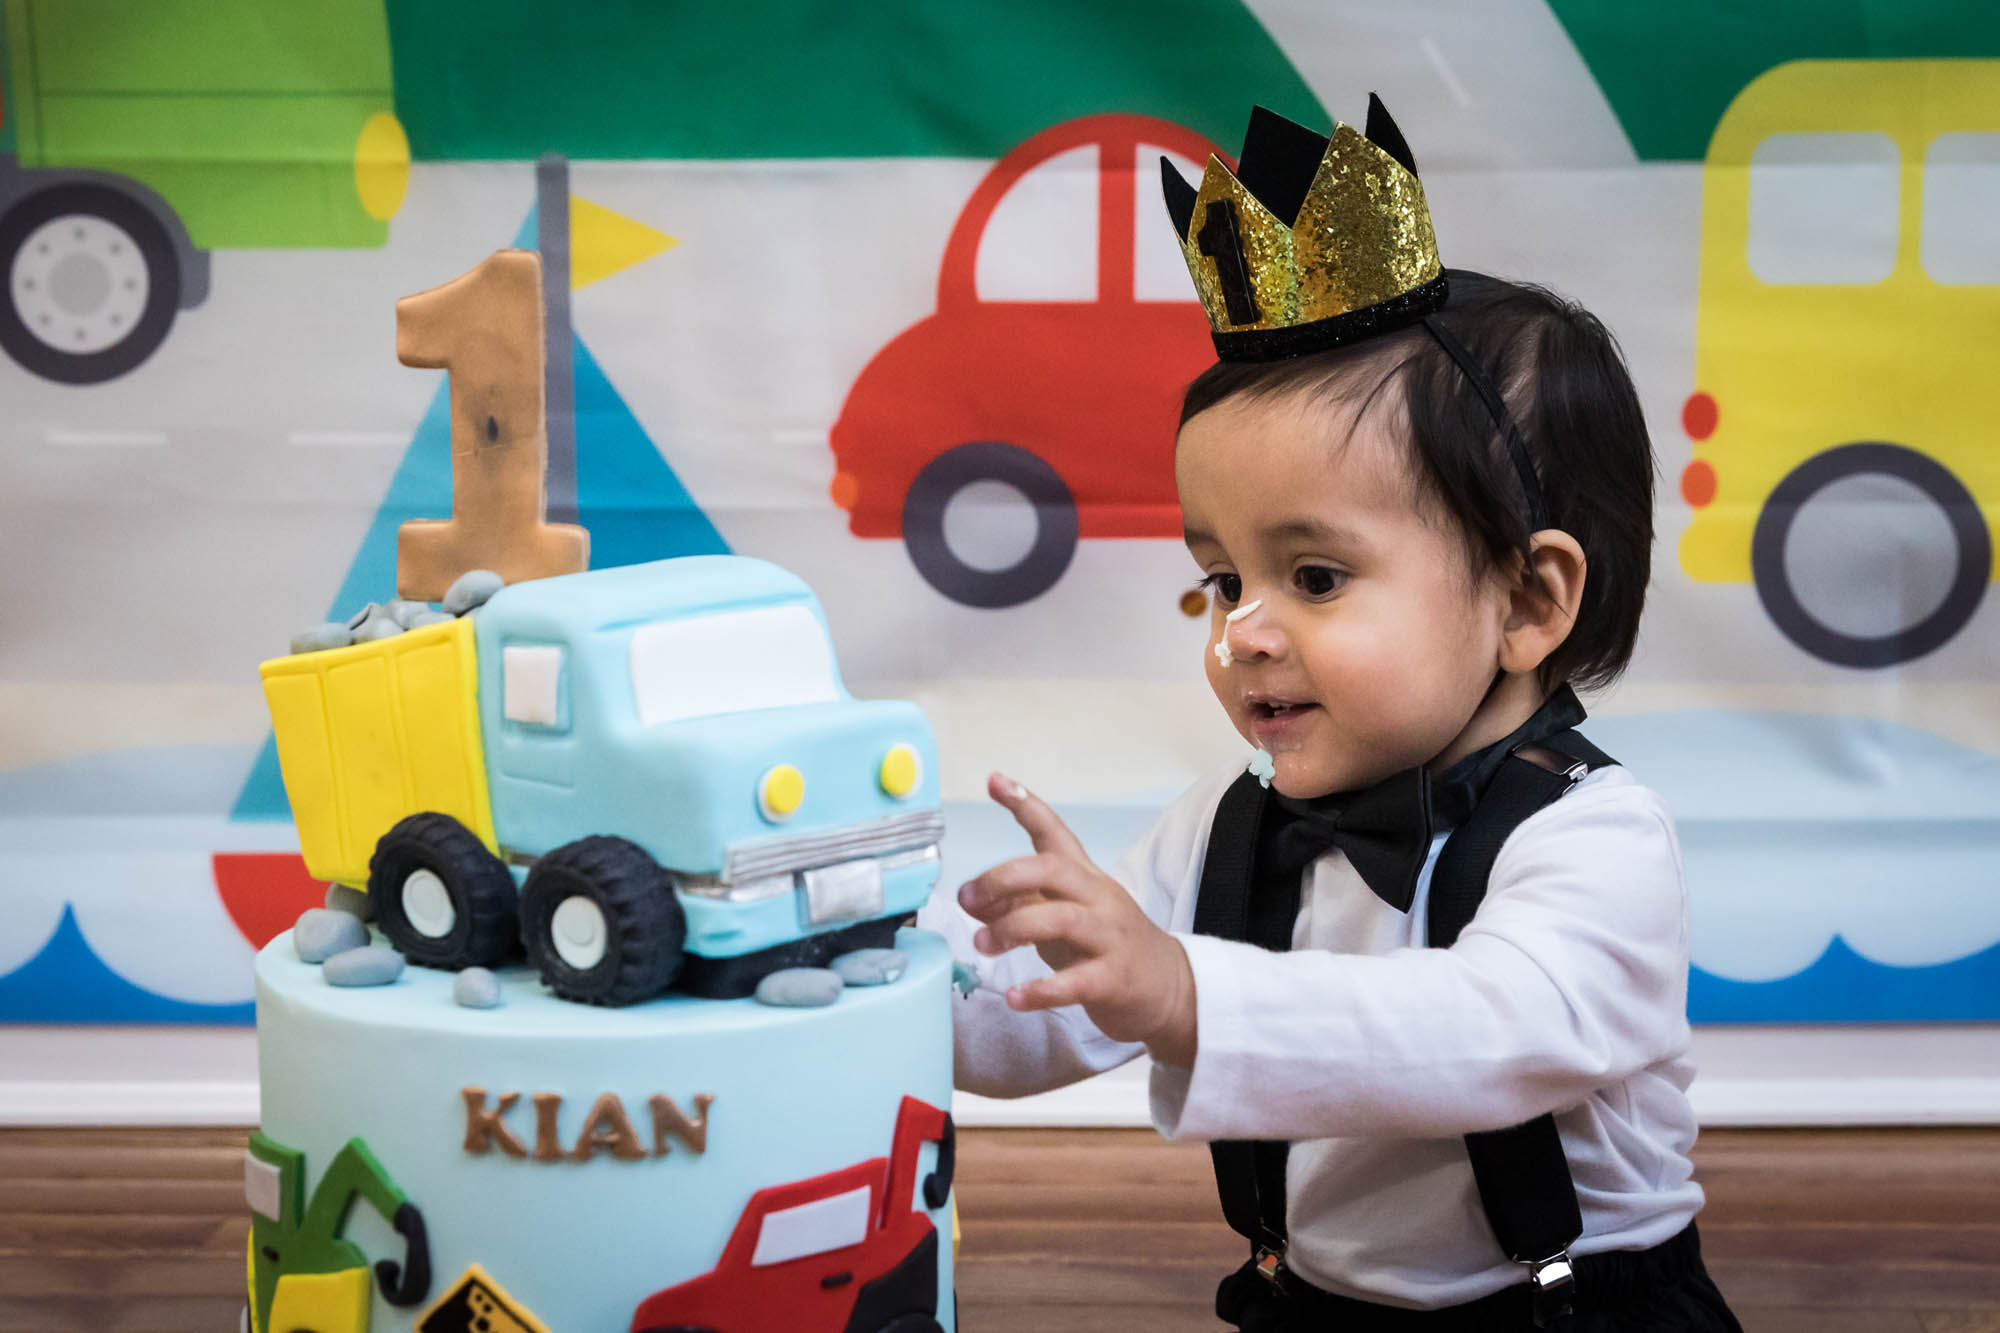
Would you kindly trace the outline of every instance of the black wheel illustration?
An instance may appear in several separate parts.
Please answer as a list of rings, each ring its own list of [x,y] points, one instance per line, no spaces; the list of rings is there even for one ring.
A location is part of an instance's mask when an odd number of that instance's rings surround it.
[[[947,450],[924,467],[906,493],[902,514],[902,533],[907,552],[921,576],[941,594],[964,605],[985,608],[1012,607],[1036,597],[1058,582],[1074,554],[1078,537],[1078,516],[1072,493],[1052,466],[1026,449],[1000,442],[972,442]],[[982,482],[999,482],[1018,491],[1032,509],[1035,535],[1027,552],[1005,568],[989,569],[970,564],[948,544],[945,514],[952,501],[969,487]]]
[[[516,890],[511,872],[469,829],[448,815],[427,811],[404,818],[380,839],[370,863],[369,888],[378,924],[391,943],[412,964],[452,970],[501,962],[512,954],[517,943]]]
[[[617,837],[590,836],[558,848],[536,862],[522,889],[521,936],[529,957],[552,990],[564,999],[608,1006],[626,1006],[658,995],[671,985],[681,966],[686,923],[668,873],[637,845]]]
[[[1877,669],[1916,659],[1944,645],[1968,622],[1980,604],[1991,576],[1992,538],[1976,501],[1952,473],[1928,456],[1899,445],[1867,441],[1840,446],[1810,458],[1785,477],[1767,499],[1753,531],[1751,553],[1753,581],[1765,611],[1783,634],[1807,653],[1836,665]],[[1873,475],[1911,484],[1940,510],[1951,532],[1953,565],[1942,601],[1915,623],[1880,635],[1860,635],[1829,624],[1807,608],[1787,566],[1787,545],[1800,512],[1828,487],[1846,479]]]
[[[110,380],[142,364],[165,339],[179,304],[182,278],[171,240],[160,219],[131,196],[109,185],[86,182],[60,184],[20,200],[0,220],[0,274],[7,282],[7,299],[0,302],[0,348],[25,369],[58,383],[89,384]]]

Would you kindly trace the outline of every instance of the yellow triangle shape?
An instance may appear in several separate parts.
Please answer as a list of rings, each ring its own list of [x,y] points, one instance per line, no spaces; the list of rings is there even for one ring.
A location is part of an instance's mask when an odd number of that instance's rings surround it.
[[[678,245],[677,238],[573,194],[570,198],[571,289],[579,289]]]

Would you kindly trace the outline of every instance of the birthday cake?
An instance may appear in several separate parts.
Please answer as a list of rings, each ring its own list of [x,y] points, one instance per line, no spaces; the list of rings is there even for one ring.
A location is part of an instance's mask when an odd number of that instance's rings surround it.
[[[853,699],[841,684],[822,610],[802,580],[761,560],[713,555],[583,572],[586,542],[543,525],[538,393],[514,417],[481,395],[476,486],[459,476],[455,519],[405,530],[397,599],[309,632],[261,672],[306,867],[330,885],[327,903],[266,946],[255,963],[262,1120],[246,1151],[248,1333],[823,1329],[830,1333],[933,1333],[952,1328],[950,955],[940,939],[905,925],[935,883],[941,830],[933,733],[914,704]],[[527,561],[486,560],[496,526],[544,527]],[[539,284],[533,256],[507,251],[467,278]],[[452,363],[456,434],[463,363]]]

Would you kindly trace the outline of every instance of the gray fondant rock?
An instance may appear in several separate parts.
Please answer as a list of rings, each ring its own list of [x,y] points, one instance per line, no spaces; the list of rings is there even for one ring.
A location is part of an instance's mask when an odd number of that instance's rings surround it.
[[[890,948],[868,948],[840,955],[831,960],[829,967],[847,986],[871,986],[893,982],[903,975],[908,965],[908,956],[901,951]]]
[[[427,608],[412,615],[406,628],[415,629],[430,625],[449,622],[456,617],[446,613]]]
[[[349,646],[353,641],[351,630],[344,624],[336,622],[324,622],[294,635],[290,642],[290,652],[296,654]]]
[[[404,627],[386,612],[379,611],[353,632],[355,643],[370,643],[397,636],[404,632]]]
[[[397,981],[404,969],[404,960],[394,949],[384,946],[370,946],[350,949],[327,958],[323,965],[323,978],[331,985],[349,987],[385,985]]]
[[[780,1007],[820,1007],[832,1004],[838,999],[844,984],[837,972],[822,968],[788,968],[769,973],[757,985],[754,994],[759,1003]]]
[[[463,615],[482,605],[505,584],[503,579],[495,571],[479,569],[469,571],[459,577],[448,589],[442,603],[444,611],[455,616]]]
[[[327,910],[346,913],[364,922],[371,921],[374,915],[373,902],[367,893],[341,884],[329,884],[323,905]]]
[[[415,628],[415,616],[430,611],[430,607],[426,602],[396,599],[385,604],[383,610],[404,629]]]
[[[346,622],[346,626],[350,631],[360,629],[362,625],[379,614],[382,609],[380,604],[371,601],[366,604]]]
[[[489,969],[475,966],[464,969],[455,975],[452,992],[455,1002],[461,1006],[480,1009],[495,1008],[503,1002],[497,979]]]
[[[300,960],[307,963],[321,963],[338,954],[367,946],[371,940],[367,928],[359,918],[347,912],[324,909],[309,909],[300,916],[293,930],[294,947]]]

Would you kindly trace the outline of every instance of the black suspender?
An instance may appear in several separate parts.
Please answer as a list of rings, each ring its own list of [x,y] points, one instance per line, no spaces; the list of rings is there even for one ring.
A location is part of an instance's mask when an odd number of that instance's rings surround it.
[[[1530,1267],[1536,1326],[1555,1327],[1570,1314],[1573,1291],[1567,1249],[1581,1233],[1580,1210],[1554,1118],[1548,1114],[1508,1129],[1466,1135],[1466,1144],[1483,1210],[1507,1256]],[[1589,771],[1616,762],[1571,729],[1514,749],[1500,766],[1469,817],[1447,840],[1433,869],[1427,915],[1427,944],[1446,948],[1456,941],[1484,898],[1494,861],[1507,837],[1528,817],[1560,797]],[[1268,792],[1247,772],[1226,789],[1215,814],[1196,905],[1195,933],[1242,940],[1281,952],[1290,948],[1301,885],[1292,883],[1285,901],[1253,901],[1254,857]],[[1222,1284],[1217,1311],[1232,1320],[1246,1298],[1258,1305],[1250,1272],[1275,1277],[1285,1241],[1285,1162],[1289,1145],[1280,1142],[1217,1141],[1210,1148],[1225,1219],[1254,1246],[1251,1263]]]
[[[1288,912],[1281,903],[1260,915],[1259,930],[1252,931],[1250,891],[1258,832],[1269,793],[1258,779],[1246,771],[1227,788],[1218,805],[1208,843],[1193,923],[1195,933],[1251,942],[1275,951],[1289,951],[1300,886],[1293,877]],[[1285,1236],[1285,1165],[1288,1147],[1285,1142],[1218,1140],[1209,1145],[1224,1218],[1232,1229],[1252,1241],[1255,1257],[1282,1252]]]

